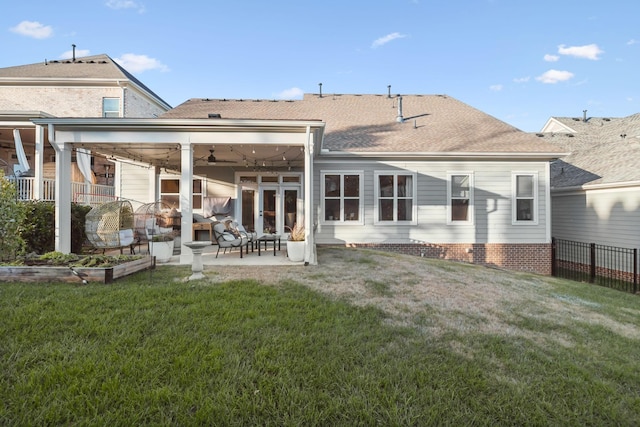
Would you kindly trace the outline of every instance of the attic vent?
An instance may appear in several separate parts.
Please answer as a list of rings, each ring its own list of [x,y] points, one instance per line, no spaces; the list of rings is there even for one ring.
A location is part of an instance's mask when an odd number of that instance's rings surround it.
[[[603,121],[607,121],[607,122],[611,120],[610,118],[603,118]]]
[[[573,118],[574,121],[579,121],[582,119],[578,118]]]
[[[213,113],[209,113],[208,116],[208,118],[213,119],[219,119],[221,118],[221,114]]]
[[[544,134],[540,133],[537,133],[536,136],[539,137],[544,137]]]

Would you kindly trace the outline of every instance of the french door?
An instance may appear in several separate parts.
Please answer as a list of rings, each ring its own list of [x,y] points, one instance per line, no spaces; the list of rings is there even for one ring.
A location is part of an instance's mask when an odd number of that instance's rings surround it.
[[[261,185],[256,188],[246,187],[242,187],[242,222],[245,227],[250,230],[254,230],[260,234],[269,232],[283,235],[288,234],[298,220],[300,211],[298,207],[302,207],[302,202],[300,199],[300,187],[288,187],[267,185],[265,186]]]

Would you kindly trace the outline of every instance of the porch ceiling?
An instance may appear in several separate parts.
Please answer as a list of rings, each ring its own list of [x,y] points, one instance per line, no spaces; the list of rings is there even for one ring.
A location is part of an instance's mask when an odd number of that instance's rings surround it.
[[[201,144],[193,146],[193,152],[194,166],[219,166],[285,168],[289,166],[298,167],[304,164],[304,150],[303,146],[281,145],[227,144]],[[83,147],[89,149],[94,153],[110,158],[138,161],[156,166],[180,170],[181,164],[181,151],[180,144],[167,144],[155,145],[151,143],[146,144],[132,143],[96,143],[92,144],[76,144],[75,148]],[[214,163],[209,162],[211,155],[216,158]]]
[[[304,164],[304,146],[307,140],[306,131],[310,126],[313,140],[318,141],[322,138],[324,122],[269,121],[180,120],[142,119],[84,119],[34,119],[37,124],[52,124],[55,128],[55,141],[71,144],[75,148],[86,148],[96,154],[111,158],[136,161],[177,170],[181,169],[182,143],[187,142],[192,143],[194,166],[220,166],[283,169],[290,167],[299,167]],[[33,138],[26,138],[25,144],[33,143]],[[215,156],[215,163],[208,162],[211,155]]]

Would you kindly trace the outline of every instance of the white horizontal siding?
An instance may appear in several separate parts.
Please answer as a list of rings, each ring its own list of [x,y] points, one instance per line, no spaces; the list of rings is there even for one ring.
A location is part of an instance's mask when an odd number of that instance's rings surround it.
[[[149,167],[128,163],[120,163],[120,197],[131,200],[135,207],[141,204],[153,202],[153,188],[151,188],[150,177],[151,172]]]
[[[318,162],[314,165],[314,198],[315,214],[314,221],[317,225],[316,238],[317,243],[405,243],[409,242],[424,243],[547,243],[546,223],[546,164],[542,162],[379,162]],[[374,225],[374,171],[404,172],[417,172],[417,225]],[[321,201],[321,175],[322,171],[364,171],[364,193],[362,199],[364,206],[364,224],[328,224],[322,222]],[[474,174],[474,224],[447,224],[447,172],[469,172]],[[538,221],[537,225],[512,225],[512,171],[538,173],[538,204],[537,209]]]
[[[640,248],[640,188],[626,188],[624,189],[613,189],[591,190],[587,192],[564,194],[552,194],[552,235],[556,238],[628,248]]]

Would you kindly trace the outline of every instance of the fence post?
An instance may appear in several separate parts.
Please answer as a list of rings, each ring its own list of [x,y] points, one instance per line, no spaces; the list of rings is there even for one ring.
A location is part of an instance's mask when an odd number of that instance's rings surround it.
[[[634,259],[633,264],[633,292],[634,294],[638,292],[638,252],[637,248],[633,248],[633,255]]]
[[[557,268],[556,263],[556,240],[553,236],[552,238],[551,249],[551,276],[556,277]]]
[[[590,283],[594,283],[595,282],[596,272],[596,247],[595,243],[590,243]]]

